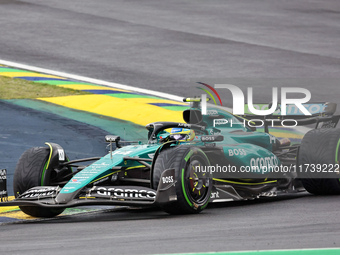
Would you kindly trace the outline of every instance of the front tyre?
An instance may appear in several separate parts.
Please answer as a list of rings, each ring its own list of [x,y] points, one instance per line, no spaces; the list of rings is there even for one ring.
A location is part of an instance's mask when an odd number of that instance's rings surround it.
[[[51,174],[51,171],[46,171],[48,161],[50,153],[50,149],[45,147],[35,147],[25,151],[20,158],[17,164],[14,174],[13,186],[14,190],[15,197],[29,189],[33,187],[45,185],[49,185],[51,183],[44,183],[44,174]],[[53,217],[62,213],[65,209],[55,208],[46,208],[35,206],[19,206],[21,210],[25,213],[34,217]]]
[[[329,169],[335,172],[332,173],[334,178],[325,178],[322,172],[319,173],[307,166],[322,166],[327,165],[332,168],[339,164],[340,156],[340,129],[323,128],[321,129],[314,129],[308,132],[304,137],[301,143],[299,150],[297,165],[299,170],[298,175],[305,189],[312,194],[321,195],[336,195],[340,194],[340,183],[339,179],[340,177],[339,172],[334,171],[335,169]],[[299,173],[300,170],[303,174]]]
[[[175,169],[176,191],[177,201],[161,205],[163,210],[171,214],[181,214],[198,213],[204,209],[208,204],[210,197],[212,186],[212,179],[209,173],[203,173],[203,171],[195,171],[200,167],[209,166],[209,161],[205,153],[200,148],[182,145],[177,147],[171,147],[161,152],[158,156],[155,163],[153,181],[153,186],[158,187],[161,175],[166,169]]]

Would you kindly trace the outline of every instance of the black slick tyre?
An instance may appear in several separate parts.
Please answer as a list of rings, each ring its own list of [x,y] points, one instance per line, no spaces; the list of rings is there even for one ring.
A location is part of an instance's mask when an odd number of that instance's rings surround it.
[[[13,186],[15,197],[29,189],[38,186],[42,186],[44,176],[49,156],[50,149],[46,147],[35,147],[25,151],[20,158],[16,166],[14,175]],[[35,206],[19,206],[22,211],[27,214],[34,217],[53,217],[62,213],[65,209],[57,208],[47,208]],[[49,183],[44,183],[44,185],[49,185]]]
[[[309,192],[316,195],[336,195],[340,194],[340,182],[339,180],[340,176],[336,169],[340,159],[340,129],[326,128],[314,129],[308,132],[304,137],[301,143],[299,150],[297,164],[297,171],[304,188]],[[327,176],[324,175],[326,171]]]
[[[203,173],[195,170],[195,167],[200,166],[209,166],[209,161],[205,153],[200,148],[183,145],[175,147],[171,147],[161,152],[158,156],[156,160],[153,175],[153,186],[157,189],[161,175],[166,169],[175,169],[175,178],[176,182],[175,186],[176,190],[177,200],[173,202],[161,205],[162,209],[168,213],[173,214],[192,214],[201,212],[208,204],[210,197],[212,186],[212,179],[208,173]]]

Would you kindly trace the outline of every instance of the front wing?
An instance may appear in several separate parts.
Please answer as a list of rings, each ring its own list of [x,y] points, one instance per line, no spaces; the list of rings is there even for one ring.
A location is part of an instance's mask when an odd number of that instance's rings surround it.
[[[175,178],[175,169],[168,169],[163,172],[157,190],[138,186],[94,186],[90,188],[83,188],[76,197],[61,203],[56,199],[60,193],[61,188],[57,186],[42,186],[34,187],[26,191],[15,199],[7,202],[7,191],[4,191],[1,200],[0,206],[34,206],[56,208],[64,208],[88,205],[114,205],[137,206],[149,206],[158,205],[178,200],[177,199],[175,187],[176,183]],[[173,180],[173,182],[168,182],[168,180]]]

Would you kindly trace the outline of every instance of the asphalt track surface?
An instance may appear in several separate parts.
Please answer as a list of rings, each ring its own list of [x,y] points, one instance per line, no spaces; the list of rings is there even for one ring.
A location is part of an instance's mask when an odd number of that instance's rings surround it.
[[[2,59],[105,80],[169,93],[181,96],[199,95],[200,91],[196,90],[193,81],[227,82],[236,84],[245,90],[246,86],[252,86],[258,88],[254,93],[257,100],[267,102],[271,97],[270,86],[300,86],[310,89],[314,101],[338,101],[337,96],[340,61],[340,21],[340,3],[336,0],[319,1],[315,0],[281,1],[277,0],[216,0],[212,1],[192,0],[186,1],[126,0],[71,0],[0,0],[0,54]],[[231,105],[230,93],[222,90],[222,96],[226,104]]]
[[[101,129],[84,123],[61,117],[55,114],[43,112],[18,106],[0,100],[0,117],[1,121],[0,130],[0,169],[8,169],[8,190],[10,195],[13,195],[13,175],[18,159],[24,151],[32,147],[39,147],[46,146],[44,142],[58,143],[67,150],[67,154],[70,159],[86,158],[105,155],[107,152],[104,137],[109,133]]]
[[[0,0],[0,58],[22,63],[170,93],[182,96],[192,96],[190,79],[196,80],[202,77],[208,80],[219,79],[238,82],[244,87],[254,82],[260,90],[259,99],[265,99],[269,87],[276,85],[299,81],[299,86],[310,89],[314,100],[338,102],[339,86],[336,82],[339,77],[340,58],[340,5],[338,1],[172,1],[101,1],[79,0],[70,1],[50,0],[20,1]],[[337,215],[340,208],[338,197],[317,197],[305,195],[300,197],[275,201],[267,201],[232,203],[210,207],[199,215],[174,217],[157,210],[132,210],[108,212],[81,216],[70,216],[55,220],[23,224],[4,225],[0,227],[0,254],[61,254],[87,254],[94,253],[137,254],[264,249],[339,247],[340,220]],[[24,141],[28,137],[17,137],[12,141],[27,143],[18,150],[15,145],[7,150],[14,153],[8,156],[15,158],[31,143]],[[18,130],[18,134],[24,134],[26,129],[24,125],[13,124]],[[73,130],[66,129],[70,137],[74,137]],[[95,146],[101,147],[100,141]]]

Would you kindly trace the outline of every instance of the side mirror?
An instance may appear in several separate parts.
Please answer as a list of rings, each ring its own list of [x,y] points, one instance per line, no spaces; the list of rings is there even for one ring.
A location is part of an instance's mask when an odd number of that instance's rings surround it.
[[[105,136],[105,141],[110,143],[110,150],[111,160],[112,158],[112,153],[113,149],[112,147],[112,143],[115,142],[117,148],[121,148],[122,147],[119,143],[120,139],[120,136],[108,135]]]
[[[108,135],[105,136],[105,141],[108,142],[119,142],[120,140],[120,136]]]

